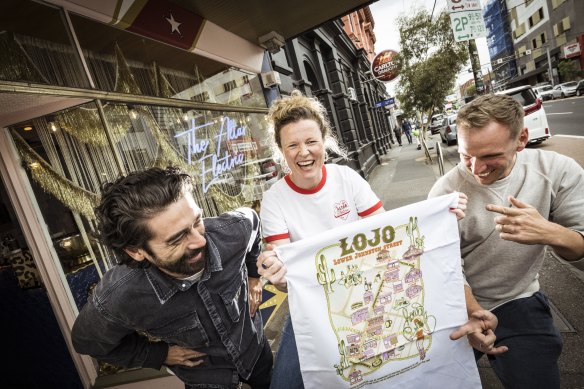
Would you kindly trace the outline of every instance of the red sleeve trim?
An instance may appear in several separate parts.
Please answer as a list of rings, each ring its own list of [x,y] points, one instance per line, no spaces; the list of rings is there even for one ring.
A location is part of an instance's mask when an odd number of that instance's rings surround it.
[[[372,207],[362,212],[361,212],[357,214],[361,217],[364,217],[369,215],[376,211],[382,207],[382,202],[380,201]]]
[[[278,240],[285,239],[290,239],[289,234],[290,233],[283,233],[285,234],[280,234],[276,235],[268,236],[264,238],[266,242],[270,243],[271,242]]]

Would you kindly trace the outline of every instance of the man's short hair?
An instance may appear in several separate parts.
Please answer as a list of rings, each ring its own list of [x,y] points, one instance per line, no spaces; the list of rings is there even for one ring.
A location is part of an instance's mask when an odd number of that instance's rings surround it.
[[[144,266],[148,261],[139,262],[134,260],[123,250],[128,248],[149,250],[146,243],[152,238],[153,234],[147,227],[147,221],[156,216],[193,189],[192,179],[189,175],[172,166],[165,169],[153,168],[142,171],[133,172],[114,181],[103,185],[101,189],[101,202],[95,209],[97,220],[97,230],[100,241],[115,252],[118,264],[126,264],[133,267]]]
[[[509,130],[511,139],[515,139],[519,134],[523,127],[524,111],[520,103],[508,95],[488,94],[479,97],[464,106],[458,111],[457,118],[457,128],[464,130],[479,130],[483,128],[493,121],[504,126]]]

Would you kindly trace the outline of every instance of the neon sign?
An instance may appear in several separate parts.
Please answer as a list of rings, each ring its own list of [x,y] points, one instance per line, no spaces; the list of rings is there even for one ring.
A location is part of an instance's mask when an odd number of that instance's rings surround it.
[[[209,139],[197,139],[195,130],[215,124],[211,122],[196,126],[195,119],[192,119],[190,129],[174,136],[178,138],[186,137],[187,143],[187,158],[189,164],[193,164],[193,156],[204,154],[196,160],[201,166],[202,189],[205,194],[210,187],[218,181],[221,175],[241,165],[245,162],[245,154],[241,152],[229,152],[226,148],[222,153],[221,146],[223,141],[227,142],[236,140],[243,137],[246,132],[246,126],[242,125],[238,126],[236,120],[226,116],[221,119],[221,125],[219,133],[214,137],[217,146],[215,153],[206,154],[210,143]],[[207,181],[208,176],[212,178]]]

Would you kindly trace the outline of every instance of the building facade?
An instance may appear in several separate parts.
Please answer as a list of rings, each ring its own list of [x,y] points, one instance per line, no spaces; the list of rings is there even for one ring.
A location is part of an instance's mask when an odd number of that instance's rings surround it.
[[[563,80],[558,72],[559,63],[564,61],[569,62],[576,70],[583,70],[584,54],[582,47],[584,37],[583,30],[584,21],[580,17],[584,12],[584,2],[576,0],[533,0],[525,2],[518,0],[507,0],[507,7],[517,66],[517,76],[510,78],[507,82],[507,87],[529,84],[533,85],[544,82],[555,84],[569,80]]]
[[[358,49],[363,49],[365,52],[370,62],[372,62],[376,54],[374,45],[376,41],[374,30],[375,23],[369,7],[365,7],[340,18],[341,19],[344,31]]]
[[[487,38],[490,59],[494,77],[494,85],[495,89],[499,85],[504,85],[508,80],[517,76],[517,67],[511,31],[507,16],[508,14],[506,0],[491,0],[485,5],[483,13],[488,33]]]
[[[28,1],[6,0],[0,4],[0,213],[0,298],[3,315],[0,328],[7,341],[4,346],[12,355],[5,359],[3,382],[6,387],[42,387],[81,388],[96,385],[131,388],[183,387],[175,378],[162,371],[122,370],[74,353],[69,335],[75,318],[103,273],[116,264],[112,254],[94,238],[95,220],[94,210],[102,184],[129,172],[155,166],[179,165],[197,178],[195,198],[208,217],[242,205],[258,207],[263,192],[276,177],[265,116],[271,100],[296,88],[325,102],[336,134],[350,151],[352,166],[366,177],[389,147],[387,117],[374,103],[385,97],[384,85],[367,79],[368,53],[349,39],[340,20],[330,21],[317,30],[308,32],[289,30],[282,34],[264,34],[265,22],[240,31],[227,29],[241,10],[227,14],[226,8],[205,4],[205,9],[189,9],[167,1],[127,2],[108,1],[74,0]],[[274,0],[269,27],[293,26],[296,15],[279,12],[289,4]],[[366,2],[336,0],[328,3],[331,14],[312,21],[312,27]],[[278,88],[261,77],[276,71],[282,76]],[[302,1],[298,9],[311,15],[312,2]],[[265,49],[274,50],[287,39],[285,49],[271,55]],[[217,15],[217,24],[207,18]]]

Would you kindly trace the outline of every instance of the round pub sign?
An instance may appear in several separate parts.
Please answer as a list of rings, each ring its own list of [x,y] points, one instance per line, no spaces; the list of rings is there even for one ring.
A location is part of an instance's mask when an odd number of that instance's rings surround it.
[[[398,65],[395,60],[398,53],[393,50],[385,50],[376,55],[376,56],[372,62],[371,68],[371,72],[374,77],[381,81],[385,82],[390,81],[394,79],[398,76],[399,72]]]

